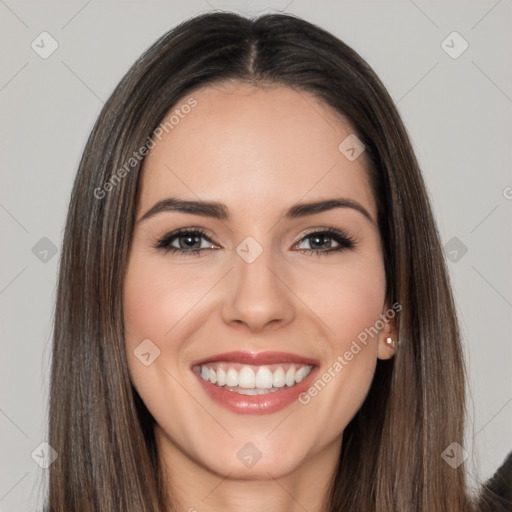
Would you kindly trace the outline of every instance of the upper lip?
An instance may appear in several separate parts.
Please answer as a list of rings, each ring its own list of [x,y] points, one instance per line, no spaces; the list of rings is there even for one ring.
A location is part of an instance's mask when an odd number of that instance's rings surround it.
[[[213,355],[196,361],[191,364],[194,366],[219,361],[234,362],[251,365],[262,365],[280,363],[290,362],[308,365],[319,365],[318,361],[313,359],[290,353],[270,351],[257,353],[252,352],[232,351]]]

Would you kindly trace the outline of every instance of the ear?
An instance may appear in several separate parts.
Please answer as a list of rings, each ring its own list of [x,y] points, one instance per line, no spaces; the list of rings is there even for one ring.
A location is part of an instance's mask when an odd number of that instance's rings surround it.
[[[389,359],[394,356],[398,342],[397,330],[394,318],[390,318],[383,315],[384,326],[379,333],[378,338],[377,357],[384,360]],[[389,337],[395,343],[389,343]],[[385,311],[390,310],[386,306]]]

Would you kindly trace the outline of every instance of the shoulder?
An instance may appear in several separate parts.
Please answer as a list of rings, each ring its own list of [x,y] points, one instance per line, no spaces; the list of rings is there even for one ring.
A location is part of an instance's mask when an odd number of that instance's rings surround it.
[[[481,494],[478,503],[478,510],[484,512],[501,512],[512,511],[512,450],[508,455],[503,463],[489,480],[483,485]]]

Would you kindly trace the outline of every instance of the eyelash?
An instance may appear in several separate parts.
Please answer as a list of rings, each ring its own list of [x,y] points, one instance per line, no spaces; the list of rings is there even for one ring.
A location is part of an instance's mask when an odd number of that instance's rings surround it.
[[[167,234],[161,238],[154,244],[154,248],[158,250],[162,250],[166,253],[172,253],[178,256],[189,257],[189,256],[198,257],[205,249],[198,249],[186,250],[169,245],[175,240],[183,236],[191,236],[198,235],[214,245],[214,243],[204,230],[197,228],[186,228],[178,231]],[[340,245],[338,248],[332,249],[325,251],[314,249],[299,249],[298,252],[305,253],[311,253],[318,256],[341,252],[348,249],[354,249],[356,246],[356,241],[346,234],[333,228],[326,228],[324,229],[312,231],[303,236],[297,243],[300,243],[305,240],[314,236],[312,235],[322,236],[326,235]]]

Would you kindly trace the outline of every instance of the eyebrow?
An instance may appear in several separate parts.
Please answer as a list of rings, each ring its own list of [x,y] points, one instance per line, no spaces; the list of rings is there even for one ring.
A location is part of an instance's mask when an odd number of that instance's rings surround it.
[[[173,197],[169,197],[159,201],[144,214],[137,222],[141,222],[160,213],[173,211],[210,217],[220,220],[231,220],[229,210],[225,204],[213,201],[201,201],[183,200]],[[304,203],[298,203],[281,213],[281,217],[288,219],[293,219],[328,211],[337,208],[350,208],[362,213],[372,224],[376,224],[374,220],[366,209],[360,204],[352,199],[344,198],[334,198],[314,202]]]

